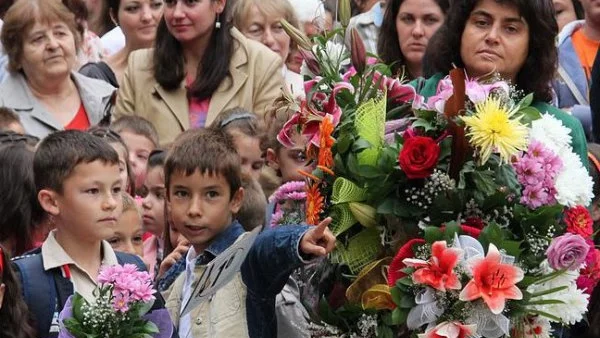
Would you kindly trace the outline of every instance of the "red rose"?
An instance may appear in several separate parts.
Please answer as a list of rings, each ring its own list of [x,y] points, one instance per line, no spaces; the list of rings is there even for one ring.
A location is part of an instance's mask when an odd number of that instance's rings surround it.
[[[564,219],[567,226],[567,232],[580,235],[584,238],[589,238],[593,233],[593,221],[589,212],[586,207],[580,206],[575,206],[577,207],[570,208],[565,211]]]
[[[437,163],[440,152],[440,147],[434,140],[428,137],[416,136],[406,139],[398,158],[400,167],[405,173],[409,179],[427,178],[431,175]]]

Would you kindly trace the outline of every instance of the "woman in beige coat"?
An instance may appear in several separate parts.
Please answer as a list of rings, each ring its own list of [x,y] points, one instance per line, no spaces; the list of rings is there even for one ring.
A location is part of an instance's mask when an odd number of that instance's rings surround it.
[[[263,115],[265,111],[280,94],[284,83],[281,73],[282,62],[277,55],[261,44],[247,39],[227,21],[227,0],[213,0],[193,2],[180,0],[167,0],[164,12],[164,16],[159,25],[154,49],[136,51],[130,55],[129,64],[122,81],[115,111],[115,118],[124,115],[139,115],[151,121],[158,130],[161,141],[169,143],[181,132],[187,129],[206,126],[223,110],[239,106]]]

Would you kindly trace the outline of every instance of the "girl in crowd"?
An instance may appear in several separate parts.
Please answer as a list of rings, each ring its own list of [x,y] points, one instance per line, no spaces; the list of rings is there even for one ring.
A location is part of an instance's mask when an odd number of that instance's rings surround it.
[[[241,159],[242,171],[253,179],[259,179],[264,165],[264,157],[261,149],[261,145],[265,140],[265,130],[261,120],[253,113],[242,108],[235,108],[225,111],[218,115],[211,125],[212,128],[220,129],[228,133],[232,138],[237,151]]]
[[[166,156],[166,152],[162,150],[155,150],[149,156],[145,181],[143,186],[142,219],[144,231],[153,234],[143,242],[143,257],[145,262],[149,267],[150,273],[154,275],[158,272],[158,269],[163,258],[164,248],[164,240],[163,235],[166,227],[165,206],[164,164]]]
[[[111,16],[120,27],[125,37],[125,47],[105,60],[97,63],[88,63],[81,68],[79,72],[89,77],[100,79],[106,81],[114,87],[118,88],[126,68],[128,59],[130,53],[136,50],[146,48],[151,48],[155,40],[157,27],[163,12],[163,0],[108,0],[108,8]]]
[[[294,9],[288,0],[238,0],[233,10],[233,24],[248,38],[262,43],[280,56],[284,62],[290,54],[290,50],[294,50],[296,46],[281,25],[280,21],[284,19],[295,27],[299,28]],[[284,63],[282,73],[287,87],[294,96],[304,96],[304,90],[303,79],[301,75],[288,69]]]
[[[157,127],[161,142],[170,144],[179,133],[190,128],[203,127],[210,124],[221,111],[239,106],[261,115],[279,94],[283,81],[281,73],[282,62],[278,56],[259,43],[248,39],[226,20],[229,16],[227,1],[223,0],[189,1],[179,0],[167,0],[164,15],[159,24],[154,49],[132,52],[120,89],[114,116],[137,115],[145,117]]]
[[[121,216],[118,219],[112,236],[107,239],[107,240],[115,251],[130,253],[142,257],[143,253],[143,236],[144,232],[142,226],[142,219],[141,213],[134,199],[129,194],[123,193],[123,208]]]
[[[400,75],[412,80],[423,75],[423,58],[430,39],[442,25],[449,6],[449,0],[392,0],[387,2],[383,22],[380,30],[378,42],[378,53],[383,63],[391,65],[393,74]]]
[[[19,283],[15,274],[11,268],[11,264],[8,252],[0,244],[0,333],[3,338],[36,338],[35,331],[29,322],[29,313],[21,292]]]

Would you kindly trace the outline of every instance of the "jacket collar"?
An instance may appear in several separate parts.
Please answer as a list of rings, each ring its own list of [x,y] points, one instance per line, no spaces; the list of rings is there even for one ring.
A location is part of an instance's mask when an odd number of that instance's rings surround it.
[[[585,20],[578,20],[576,21],[570,22],[569,24],[565,25],[561,31],[559,32],[557,46],[559,46],[563,44],[576,30],[584,26],[585,22]]]
[[[10,72],[0,88],[4,94],[4,105],[18,111],[29,111],[33,117],[41,122],[50,126],[57,130],[62,130],[64,127],[49,113],[43,107],[33,95],[28,85],[25,76],[20,72],[14,73]],[[104,112],[105,104],[115,89],[111,86],[101,81],[88,78],[76,72],[71,72],[71,78],[74,82],[91,124],[94,124],[100,121]]]
[[[208,252],[216,257],[232,245],[233,245],[240,235],[241,235],[245,232],[241,224],[236,220],[234,220],[231,225],[216,237],[205,251]]]

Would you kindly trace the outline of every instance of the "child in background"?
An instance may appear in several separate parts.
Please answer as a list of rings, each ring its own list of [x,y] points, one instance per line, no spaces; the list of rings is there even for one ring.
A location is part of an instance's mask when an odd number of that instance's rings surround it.
[[[69,296],[77,292],[90,302],[96,298],[93,292],[97,285],[97,278],[101,265],[134,264],[140,269],[145,270],[145,266],[139,257],[123,253],[115,253],[111,246],[104,240],[110,236],[122,211],[122,190],[123,184],[119,170],[119,157],[115,150],[106,142],[88,133],[74,130],[56,132],[46,137],[38,146],[34,156],[33,165],[34,179],[39,203],[46,213],[53,219],[56,229],[50,232],[42,247],[25,256],[15,258],[14,262],[23,288],[23,295],[36,325],[38,337],[47,337],[58,332],[59,326],[56,319]],[[155,306],[161,306],[159,301]]]
[[[29,313],[26,305],[23,299],[19,284],[17,278],[12,270],[8,252],[0,245],[0,336],[4,338],[36,338],[35,332],[29,321]]]
[[[255,114],[243,108],[235,108],[226,110],[219,114],[209,127],[224,131],[232,137],[236,149],[241,159],[242,172],[247,174],[254,179],[259,179],[264,165],[264,157],[261,149],[265,139],[265,129],[263,124]]]
[[[0,130],[5,131],[9,130],[21,134],[25,134],[24,128],[20,121],[20,119],[16,112],[9,108],[5,107],[0,107]]]
[[[164,165],[166,154],[163,150],[154,150],[149,156],[147,166],[147,172],[145,176],[145,180],[141,190],[143,198],[142,205],[142,219],[144,231],[151,232],[152,236],[144,240],[143,249],[143,253],[144,261],[148,264],[150,273],[156,275],[163,257],[164,247],[164,242],[163,235],[166,227],[165,214],[165,192]]]
[[[34,248],[36,239],[40,239],[36,234],[35,225],[42,223],[43,213],[37,202],[37,196],[32,169],[34,154],[24,141],[0,147],[0,189],[1,193],[0,204],[0,243],[11,256],[20,255]]]
[[[132,194],[134,191],[132,170],[129,161],[129,153],[127,147],[119,135],[113,131],[105,127],[93,126],[87,132],[106,141],[117,153],[119,157],[119,170],[125,192]]]
[[[134,180],[134,184],[136,191],[142,187],[144,182],[147,169],[148,158],[151,152],[159,147],[159,136],[154,126],[150,121],[138,116],[124,116],[113,122],[110,128],[119,134],[129,150],[129,160],[133,172]]]
[[[594,183],[593,188],[594,197],[590,206],[590,210],[591,216],[594,222],[594,232],[596,233],[594,237],[596,244],[600,244],[600,237],[597,232],[600,228],[600,144],[594,143],[588,143],[588,153],[589,169],[589,173],[592,178]]]
[[[125,193],[123,195],[123,209],[121,215],[117,220],[116,226],[113,229],[113,234],[107,238],[108,243],[112,246],[113,250],[133,254],[142,257],[143,255],[143,233],[141,213],[134,199],[129,195]]]
[[[257,237],[239,271],[207,301],[200,304],[185,316],[179,316],[192,294],[193,284],[205,270],[207,264],[238,240],[245,236],[243,227],[232,217],[238,212],[243,200],[240,159],[234,146],[228,135],[216,129],[204,129],[188,130],[178,137],[169,152],[165,165],[165,182],[167,189],[167,203],[174,227],[193,244],[186,256],[185,272],[180,275],[173,285],[166,306],[179,330],[180,337],[274,337],[276,333],[274,306],[275,297],[281,290],[291,271],[305,263],[305,259],[325,255],[335,247],[335,238],[327,228],[331,220],[327,219],[315,227],[297,225],[264,231]]]
[[[237,219],[246,231],[250,231],[259,226],[265,226],[265,212],[267,205],[267,201],[259,182],[247,175],[242,175],[242,187],[244,190],[244,198],[239,211],[236,216]]]

